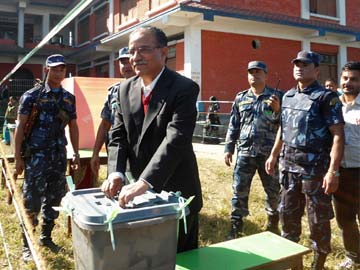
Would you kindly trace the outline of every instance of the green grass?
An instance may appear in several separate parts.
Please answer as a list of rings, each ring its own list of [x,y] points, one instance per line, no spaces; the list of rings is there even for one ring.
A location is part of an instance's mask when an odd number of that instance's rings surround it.
[[[204,206],[200,214],[200,246],[204,246],[223,241],[225,241],[230,225],[230,220],[229,218],[233,168],[226,167],[222,161],[210,159],[200,158],[198,160],[203,192]],[[24,264],[21,259],[21,239],[19,223],[15,213],[14,206],[6,204],[6,189],[0,189],[0,220],[4,233],[4,238],[0,235],[0,269],[6,269],[8,265],[4,250],[3,242],[5,239],[10,255],[10,261],[13,269],[22,269],[20,270],[36,269],[33,263]],[[54,241],[64,248],[56,255],[46,250],[37,247],[39,255],[45,265],[44,269],[49,270],[70,269],[74,269],[71,237],[67,236],[67,219],[62,213],[57,222],[53,235]],[[250,215],[245,219],[244,228],[244,234],[249,235],[263,231],[266,224],[266,214],[264,208],[264,192],[259,179],[255,177],[252,184],[249,206],[250,208]],[[328,258],[326,263],[327,269],[335,269],[335,266],[343,259],[344,255],[340,233],[336,225],[335,219],[332,222],[332,242],[333,252]],[[305,216],[302,222],[303,228],[303,233],[300,244],[310,247],[309,238],[309,230]],[[304,269],[309,269],[312,259],[312,255],[307,255],[304,261]],[[33,238],[35,246],[39,235],[39,229],[38,227]],[[20,190],[17,190],[17,201],[21,200]],[[102,168],[101,175],[105,176],[105,168]],[[18,179],[17,184],[18,189],[22,181]]]

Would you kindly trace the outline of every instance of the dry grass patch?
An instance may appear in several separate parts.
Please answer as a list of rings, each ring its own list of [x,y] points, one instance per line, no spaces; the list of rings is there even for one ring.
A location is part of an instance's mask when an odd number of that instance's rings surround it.
[[[202,184],[204,202],[204,206],[200,214],[200,246],[204,246],[223,241],[224,242],[230,226],[230,202],[232,191],[232,178],[233,168],[228,168],[222,160],[198,158],[200,176]],[[5,237],[1,237],[0,256],[0,269],[5,269],[9,266],[4,251],[3,240],[7,243],[10,254],[10,259],[13,269],[19,269],[23,270],[36,269],[34,263],[24,264],[21,259],[21,237],[19,224],[13,205],[7,205],[6,200],[6,193],[5,189],[0,189],[0,219],[3,229]],[[67,219],[62,213],[57,222],[53,235],[54,241],[64,248],[58,254],[54,254],[44,249],[39,249],[39,255],[46,261],[46,270],[74,269],[73,255],[72,250],[72,238],[67,236]],[[260,181],[255,177],[252,184],[249,206],[250,208],[250,215],[245,219],[244,230],[244,234],[249,235],[263,231],[266,224],[266,214],[264,208],[264,192]],[[333,219],[332,225],[333,229],[333,237],[332,242],[333,248],[333,252],[329,257],[326,264],[328,269],[335,269],[335,265],[340,262],[344,255],[340,234]],[[308,240],[309,232],[306,217],[303,220],[303,234],[300,243],[306,246],[310,246]],[[312,259],[310,255],[305,258],[304,269],[308,269]],[[38,239],[40,226],[35,233],[35,239]],[[102,176],[106,176],[106,169],[102,167]],[[21,183],[20,179],[17,183],[17,188],[20,189]]]

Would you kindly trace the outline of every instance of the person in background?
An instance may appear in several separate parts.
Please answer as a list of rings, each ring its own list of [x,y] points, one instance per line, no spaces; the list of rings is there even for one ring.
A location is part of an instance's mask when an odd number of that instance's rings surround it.
[[[336,93],[340,96],[342,93],[341,89],[338,89],[338,87],[337,83],[334,79],[330,78],[329,78],[325,80],[324,85],[325,88],[332,91]]]
[[[102,119],[99,125],[93,149],[93,154],[90,163],[91,169],[94,174],[97,178],[100,165],[99,153],[104,143],[105,143],[107,147],[108,141],[108,132],[113,124],[114,118],[114,112],[117,105],[118,107],[117,97],[117,93],[120,86],[120,82],[108,88],[108,95],[103,107],[101,114]],[[124,47],[119,50],[119,58],[118,56],[120,74],[127,79],[135,75],[135,73],[129,61],[130,56],[128,52],[128,47]]]
[[[42,221],[39,245],[48,248],[55,253],[60,249],[53,241],[51,235],[59,212],[52,208],[58,206],[66,192],[66,183],[65,174],[67,166],[67,161],[65,127],[69,127],[70,140],[74,151],[73,162],[73,169],[77,170],[80,163],[79,151],[79,133],[77,121],[75,96],[60,86],[66,74],[66,65],[64,56],[56,54],[48,56],[44,71],[47,77],[44,83],[27,91],[21,96],[18,113],[18,125],[15,131],[15,169],[18,176],[25,170],[25,177],[22,189],[24,206],[27,215],[35,229],[38,224],[38,213],[42,211]],[[24,238],[23,259],[26,261],[31,259],[31,254],[27,244],[26,238]]]
[[[257,170],[266,194],[266,210],[268,217],[267,231],[278,232],[278,224],[279,218],[277,209],[279,200],[279,193],[280,187],[277,175],[273,176],[266,174],[265,169],[265,161],[270,152],[275,139],[279,124],[282,92],[278,91],[266,86],[267,74],[267,66],[264,62],[258,61],[252,61],[248,63],[248,80],[250,88],[237,94],[231,110],[230,120],[225,142],[225,164],[230,167],[236,144],[237,144],[237,157],[233,177],[233,194],[231,202],[232,207],[231,214],[231,228],[227,238],[232,239],[237,238],[243,231],[243,218],[249,214],[248,203],[250,189],[252,180]]]
[[[219,125],[221,125],[220,119],[218,114],[220,110],[220,105],[215,96],[211,96],[209,99],[210,103],[206,117],[205,123],[203,131],[203,139],[202,143],[220,143],[219,134],[218,135]]]
[[[185,234],[183,221],[179,222],[178,252],[184,251],[198,247],[198,214],[202,206],[202,196],[197,163],[192,144],[192,138],[197,116],[196,102],[200,87],[193,81],[169,69],[165,65],[168,53],[167,38],[164,32],[156,27],[142,26],[133,31],[129,38],[129,45],[130,61],[137,75],[121,83],[118,98],[119,105],[115,110],[114,126],[110,130],[108,169],[109,176],[103,183],[101,188],[107,196],[114,197],[120,189],[119,199],[120,206],[124,207],[130,200],[152,188],[155,192],[166,191],[180,191],[184,198],[195,196],[189,206],[190,212],[186,219],[187,234]],[[123,185],[124,175],[129,162],[129,170],[136,180],[133,184]]]
[[[359,225],[357,221],[360,215],[360,123],[360,62],[349,62],[343,66],[341,73],[340,86],[342,90],[343,94],[340,98],[343,105],[342,109],[345,122],[345,145],[344,156],[342,160],[340,169],[339,186],[338,190],[334,194],[334,205],[337,222],[342,233],[343,242],[346,253],[346,257],[344,261],[340,263],[338,269],[360,269],[360,248]]]
[[[8,145],[10,144],[10,136],[9,129],[7,126],[7,124],[15,124],[15,120],[17,119],[18,101],[18,98],[10,95],[8,105],[5,114],[5,118],[3,130],[3,138],[4,138],[2,142]]]
[[[320,55],[311,51],[300,51],[292,61],[293,65],[293,75],[298,84],[285,93],[282,101],[281,116],[281,124],[271,153],[265,164],[267,173],[273,176],[277,159],[280,155],[280,167],[281,201],[279,206],[280,218],[282,225],[282,236],[295,242],[300,241],[301,229],[301,221],[306,205],[310,230],[310,237],[314,251],[314,258],[311,270],[323,270],[327,255],[331,250],[330,242],[331,238],[330,220],[334,217],[331,201],[331,194],[337,190],[339,179],[339,167],[343,155],[344,139],[344,122],[341,109],[342,105],[337,94],[324,88],[317,80],[319,73]]]

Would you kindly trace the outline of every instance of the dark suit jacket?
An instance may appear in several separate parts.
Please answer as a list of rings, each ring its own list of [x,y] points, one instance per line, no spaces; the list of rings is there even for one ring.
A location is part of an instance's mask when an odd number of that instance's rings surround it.
[[[136,179],[143,178],[154,186],[154,190],[158,192],[162,190],[169,191],[181,191],[183,197],[187,198],[195,194],[195,198],[189,206],[192,213],[197,213],[202,208],[202,197],[197,164],[192,145],[192,137],[197,117],[196,102],[199,88],[196,83],[167,68],[166,67],[154,88],[147,112],[145,117],[141,97],[141,87],[140,78],[136,76],[121,83],[119,94],[120,102],[115,114],[114,126],[110,131],[108,173],[117,172],[125,173],[127,160],[129,161],[130,171]]]

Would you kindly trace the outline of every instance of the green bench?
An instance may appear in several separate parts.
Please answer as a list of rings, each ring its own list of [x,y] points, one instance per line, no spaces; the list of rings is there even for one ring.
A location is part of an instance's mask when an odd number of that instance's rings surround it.
[[[264,269],[277,270],[288,269],[299,270],[303,269],[302,258],[303,255],[311,252],[311,250],[301,245],[297,244],[275,234],[268,232],[264,232],[249,236],[228,241],[193,250],[177,254],[176,261],[176,270],[230,270],[253,269]]]

